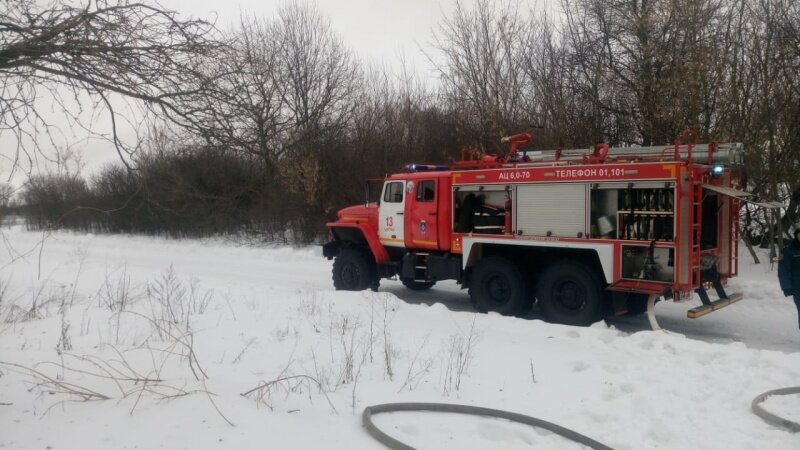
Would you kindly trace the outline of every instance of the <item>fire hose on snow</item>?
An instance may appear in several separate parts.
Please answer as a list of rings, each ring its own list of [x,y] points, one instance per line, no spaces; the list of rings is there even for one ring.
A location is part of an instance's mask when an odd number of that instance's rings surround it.
[[[436,412],[461,414],[503,419],[547,430],[564,438],[596,450],[613,450],[613,448],[592,439],[571,429],[537,418],[507,411],[488,408],[464,405],[439,403],[393,403],[373,405],[365,408],[362,415],[362,424],[370,435],[375,439],[392,450],[415,450],[415,448],[400,441],[390,436],[375,425],[372,419],[374,415],[383,413],[402,412]],[[800,424],[773,414],[763,409],[760,404],[770,396],[800,394],[800,386],[773,390],[760,394],[752,401],[751,408],[753,412],[771,425],[788,430],[795,433],[800,433]]]
[[[364,409],[362,416],[362,423],[372,437],[393,450],[414,450],[414,448],[390,436],[378,428],[372,421],[372,416],[380,413],[401,412],[418,412],[422,411],[452,413],[498,418],[528,425],[550,431],[565,438],[579,443],[593,449],[600,450],[614,450],[605,445],[575,431],[541,419],[511,412],[494,409],[464,405],[436,403],[390,403],[370,406]]]
[[[779,395],[783,395],[800,394],[800,386],[772,390],[761,394],[754,398],[751,404],[751,408],[754,414],[755,414],[771,425],[783,428],[795,433],[800,433],[800,423],[789,420],[773,414],[762,408],[760,404],[770,396]]]

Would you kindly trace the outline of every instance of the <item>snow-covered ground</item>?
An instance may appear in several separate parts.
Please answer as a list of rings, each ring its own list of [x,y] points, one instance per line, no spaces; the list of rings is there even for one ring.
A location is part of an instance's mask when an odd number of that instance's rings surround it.
[[[333,292],[329,268],[317,249],[257,248],[221,241],[175,241],[141,237],[52,234],[40,246],[43,235],[15,227],[3,229],[0,278],[0,449],[188,448],[381,449],[361,427],[361,411],[368,405],[395,402],[448,402],[508,410],[555,422],[617,449],[798,449],[800,437],[769,425],[750,412],[750,400],[763,391],[800,384],[800,334],[793,302],[783,297],[767,264],[753,265],[743,257],[740,277],[732,281],[730,290],[744,292],[744,301],[700,319],[686,319],[686,310],[698,303],[660,303],[656,309],[661,325],[671,332],[650,332],[646,317],[616,318],[586,329],[546,324],[536,311],[524,319],[474,313],[465,294],[453,283],[444,283],[425,293],[410,292],[394,281],[383,281],[379,292]],[[498,420],[431,413],[398,413],[375,416],[378,426],[417,448],[581,448],[550,433]],[[772,397],[764,405],[775,413],[798,421],[800,396]]]

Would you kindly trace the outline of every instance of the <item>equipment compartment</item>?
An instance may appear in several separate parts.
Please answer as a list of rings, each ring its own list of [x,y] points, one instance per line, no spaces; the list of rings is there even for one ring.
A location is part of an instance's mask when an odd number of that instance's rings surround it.
[[[666,282],[673,282],[674,278],[674,248],[634,245],[622,245],[622,278]]]
[[[511,193],[500,186],[473,186],[465,189],[455,189],[453,195],[454,204],[453,225],[453,231],[462,233],[503,234],[507,212],[504,206]]]
[[[674,186],[670,183],[644,182],[646,183],[597,183],[592,186],[591,199],[591,236],[597,238],[655,241],[674,241]]]

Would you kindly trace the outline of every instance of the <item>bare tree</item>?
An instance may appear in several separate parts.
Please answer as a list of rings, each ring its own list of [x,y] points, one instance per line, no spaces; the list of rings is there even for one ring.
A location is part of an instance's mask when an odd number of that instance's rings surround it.
[[[204,107],[210,114],[207,119],[204,135],[210,143],[231,146],[237,151],[258,155],[265,163],[269,174],[273,175],[274,165],[302,142],[306,156],[311,154],[307,144],[314,136],[343,129],[352,110],[352,96],[358,84],[358,70],[353,56],[331,29],[329,21],[313,7],[289,2],[280,8],[275,19],[259,19],[241,18],[239,29],[231,33],[229,53],[219,61],[207,61],[208,65],[217,64],[223,76],[217,80],[216,93]]]
[[[561,23],[546,15],[531,14],[527,27],[529,31],[525,37],[525,50],[521,56],[523,70],[531,90],[530,96],[532,100],[529,106],[535,124],[543,128],[537,132],[534,144],[544,148],[565,147],[577,147],[590,144],[602,139],[619,142],[631,134],[629,127],[615,114],[606,112],[593,100],[601,88],[602,71],[585,72],[576,67],[576,56],[564,42],[568,42],[567,36],[560,28]]]
[[[272,21],[242,17],[239,28],[228,35],[229,53],[223,58],[210,58],[206,63],[216,65],[221,76],[215,81],[215,95],[199,99],[203,105],[199,107],[208,111],[201,134],[211,145],[223,145],[235,152],[257,156],[263,163],[267,175],[273,175],[275,164],[285,151],[282,142],[290,121],[285,114],[284,102],[278,83],[279,62],[275,25]]]
[[[0,133],[14,135],[16,150],[4,155],[16,169],[23,159],[33,160],[48,145],[57,144],[56,134],[68,135],[66,128],[82,128],[93,134],[91,117],[85,115],[100,111],[110,116],[111,132],[103,137],[113,142],[121,157],[135,149],[120,138],[118,131],[124,121],[136,122],[148,114],[154,114],[182,127],[196,128],[198,110],[187,108],[190,99],[206,95],[209,91],[208,77],[197,58],[218,48],[213,24],[203,20],[185,19],[155,3],[124,0],[89,0],[78,2],[59,0],[44,2],[33,0],[1,0],[0,17]],[[139,109],[140,113],[125,116],[119,110],[129,106]],[[63,119],[51,122],[48,112],[55,108]],[[51,97],[55,107],[42,103],[42,97]],[[120,109],[120,97],[133,103]]]
[[[296,136],[303,134],[331,131],[342,127],[349,116],[352,106],[349,98],[354,92],[357,85],[358,69],[351,51],[345,47],[338,36],[331,29],[329,20],[316,9],[296,3],[283,5],[278,13],[278,56],[281,63],[277,75],[280,81],[281,94],[288,112],[294,123]]]
[[[283,142],[288,153],[279,171],[283,185],[300,199],[295,220],[297,230],[309,238],[321,231],[320,219],[334,207],[326,196],[338,183],[341,174],[324,169],[339,158],[338,154],[345,145],[346,129],[354,107],[353,98],[360,81],[359,69],[351,52],[331,29],[329,21],[317,9],[297,3],[283,5],[278,12],[278,57],[281,62],[277,75],[286,113],[292,125]]]
[[[609,124],[610,140],[654,144],[671,142],[682,130],[689,128],[699,132],[705,141],[714,133],[716,110],[724,85],[722,81],[724,65],[720,62],[729,17],[725,0],[678,1],[650,0],[562,0],[565,17],[565,44],[569,49],[574,71],[573,87],[582,90],[603,114],[615,120]]]
[[[360,84],[360,71],[354,57],[333,31],[328,20],[313,6],[288,2],[279,9],[274,19],[241,19],[239,29],[230,34],[229,54],[217,62],[209,61],[208,65],[216,64],[216,71],[222,74],[215,86],[216,94],[200,100],[208,113],[202,134],[209,143],[241,153],[256,156],[262,164],[264,182],[282,194],[284,203],[294,205],[296,222],[322,223],[318,213],[332,207],[322,198],[328,186],[325,160],[342,147],[354,106],[355,94]]]
[[[746,98],[747,102],[739,106],[732,115],[737,121],[729,121],[728,126],[741,125],[733,131],[749,146],[748,159],[748,183],[761,197],[788,203],[781,220],[762,217],[762,226],[769,229],[769,239],[761,241],[763,245],[770,244],[774,256],[778,250],[771,245],[776,241],[780,242],[787,231],[797,223],[800,204],[800,181],[796,175],[800,169],[800,77],[797,72],[800,67],[800,52],[796,49],[800,38],[796,25],[799,21],[796,3],[783,0],[760,0],[756,2],[746,2],[741,7],[741,27],[747,38],[737,43],[740,56],[737,61],[738,67],[742,74],[730,90]]]
[[[4,208],[8,206],[11,200],[11,198],[14,193],[13,187],[8,184],[0,183],[0,208]]]
[[[498,145],[500,137],[516,131],[529,123],[532,118],[528,107],[530,90],[522,68],[526,30],[526,22],[521,18],[517,2],[503,1],[497,5],[487,0],[479,0],[472,9],[468,9],[461,1],[457,1],[452,16],[444,19],[435,35],[432,45],[435,52],[429,55],[429,59],[435,66],[439,74],[444,97],[458,115],[463,134],[470,136],[473,142],[487,149],[493,149]]]

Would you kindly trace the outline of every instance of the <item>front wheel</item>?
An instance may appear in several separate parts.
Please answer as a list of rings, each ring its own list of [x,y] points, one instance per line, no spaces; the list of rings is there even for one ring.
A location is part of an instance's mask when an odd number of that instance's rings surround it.
[[[359,291],[377,287],[378,281],[377,272],[375,263],[371,257],[366,251],[355,248],[345,248],[335,258],[333,265],[333,283],[336,290]]]
[[[596,272],[583,264],[566,261],[554,263],[545,269],[537,285],[536,296],[543,314],[548,322],[570,325],[588,326],[602,317],[605,295],[599,278]]]
[[[475,267],[472,273],[469,290],[469,294],[475,308],[482,313],[492,311],[505,315],[522,315],[530,308],[531,300],[528,295],[527,285],[518,267],[510,261],[501,257],[493,256],[482,259]]]

